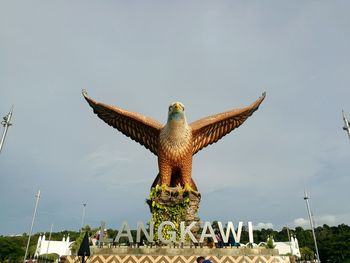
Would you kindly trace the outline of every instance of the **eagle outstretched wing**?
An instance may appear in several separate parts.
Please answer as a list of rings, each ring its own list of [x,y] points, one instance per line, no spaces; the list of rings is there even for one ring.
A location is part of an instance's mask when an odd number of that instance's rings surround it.
[[[106,123],[142,145],[156,155],[158,147],[160,130],[163,126],[162,124],[155,120],[151,118],[135,113],[127,111],[115,106],[112,106],[97,102],[89,97],[86,91],[84,89],[82,93],[88,103],[93,109],[94,113]]]
[[[191,129],[192,127],[193,141],[193,155],[205,147],[216,142],[224,136],[239,126],[258,109],[259,105],[261,104],[265,97],[266,93],[264,92],[261,97],[249,106],[221,113],[201,119],[190,124]]]

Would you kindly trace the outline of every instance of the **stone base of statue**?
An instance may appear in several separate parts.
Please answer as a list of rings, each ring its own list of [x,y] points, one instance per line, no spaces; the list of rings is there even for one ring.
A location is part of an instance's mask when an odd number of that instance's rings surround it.
[[[151,188],[150,197],[147,201],[152,215],[152,221],[154,224],[155,239],[157,240],[157,230],[162,222],[169,221],[174,224],[177,233],[180,233],[180,222],[185,222],[185,226],[189,226],[193,222],[199,222],[190,229],[196,238],[200,229],[200,221],[198,214],[199,205],[201,197],[200,193],[180,187],[162,187],[157,185]],[[168,228],[171,226],[166,226],[162,229],[163,235],[166,239]]]
[[[157,185],[151,188],[150,197],[147,201],[152,215],[152,222],[154,222],[154,231],[156,235],[159,226],[162,222],[169,221],[174,223],[176,230],[179,230],[180,222],[185,222],[186,227],[193,222],[198,222],[197,226],[192,227],[191,232],[196,236],[200,229],[200,221],[198,214],[199,205],[201,197],[200,193],[193,191],[189,189],[185,189],[179,186],[177,187],[164,187]],[[162,228],[166,238],[167,227]],[[175,231],[179,233],[181,231]]]
[[[169,247],[141,247],[137,248],[125,247],[103,248],[91,247],[91,251],[92,255],[88,258],[88,262],[93,263],[150,263],[154,262],[163,263],[196,263],[197,257],[202,256],[210,260],[214,263],[257,263],[261,262],[268,263],[293,263],[292,257],[278,255],[278,250],[274,249],[258,248],[248,248],[244,247],[234,248],[206,248],[173,248]],[[78,256],[68,256],[61,262],[72,263],[77,263],[81,261]]]

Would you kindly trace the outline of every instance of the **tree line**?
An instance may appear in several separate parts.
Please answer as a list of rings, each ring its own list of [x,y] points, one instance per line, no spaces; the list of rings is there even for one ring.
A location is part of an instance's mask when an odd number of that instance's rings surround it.
[[[321,262],[338,263],[350,263],[350,226],[343,224],[336,226],[331,226],[325,225],[317,227],[315,230],[318,248]],[[266,242],[268,238],[272,236],[275,242],[279,242],[288,241],[291,235],[296,236],[298,240],[302,259],[310,260],[314,259],[315,252],[315,248],[311,230],[300,227],[293,229],[289,229],[285,227],[281,231],[269,229],[254,230],[253,234],[255,243]],[[23,260],[28,239],[28,234],[24,234],[17,236],[0,236],[0,262],[19,262]],[[51,233],[51,240],[61,240],[69,235],[71,241],[80,240],[83,233],[72,231],[65,231],[55,232]],[[48,233],[37,233],[32,236],[29,249],[29,254],[27,258],[33,258],[36,248],[36,244],[40,234],[45,234],[47,238],[50,234]],[[241,243],[245,244],[249,242],[248,229],[243,226],[241,237]],[[109,238],[115,238],[117,234],[117,230],[111,229],[107,229],[107,234]],[[83,231],[89,231],[90,235],[94,235],[98,229],[92,229],[87,225]],[[54,259],[54,255],[50,255],[46,258],[50,261]],[[136,229],[131,233],[136,236]],[[213,229],[217,222],[213,221]]]

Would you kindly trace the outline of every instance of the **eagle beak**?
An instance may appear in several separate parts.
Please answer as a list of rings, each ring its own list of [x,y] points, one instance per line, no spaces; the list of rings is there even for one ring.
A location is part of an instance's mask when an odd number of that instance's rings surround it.
[[[182,108],[180,104],[178,103],[177,102],[174,106],[175,111],[179,112],[179,110],[180,112]]]

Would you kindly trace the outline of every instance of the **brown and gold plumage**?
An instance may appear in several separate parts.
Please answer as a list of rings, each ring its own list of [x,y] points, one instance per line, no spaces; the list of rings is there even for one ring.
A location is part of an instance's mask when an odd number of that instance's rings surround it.
[[[265,97],[265,93],[253,103],[247,107],[236,109],[221,113],[201,119],[190,124],[187,124],[184,106],[179,102],[175,102],[169,106],[168,117],[167,123],[164,125],[153,119],[142,115],[124,110],[118,107],[104,104],[97,102],[89,97],[84,89],[83,95],[98,117],[127,136],[136,141],[148,149],[158,157],[158,162],[159,172],[152,186],[158,185],[191,187],[194,190],[198,190],[191,176],[192,170],[192,156],[205,147],[216,142],[224,136],[239,126],[258,109]]]

